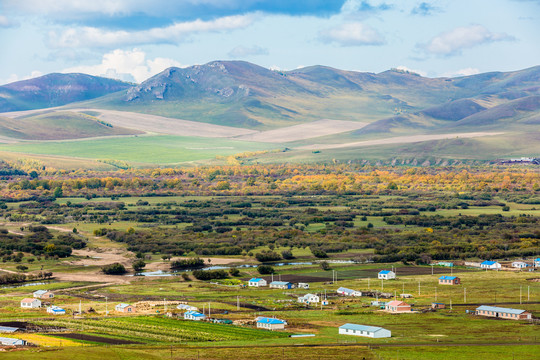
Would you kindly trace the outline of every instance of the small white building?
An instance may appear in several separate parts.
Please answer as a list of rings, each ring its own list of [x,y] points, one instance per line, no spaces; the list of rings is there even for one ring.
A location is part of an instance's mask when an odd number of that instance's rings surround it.
[[[480,267],[483,269],[495,269],[497,270],[501,268],[501,264],[495,261],[488,261],[486,260],[480,264]]]
[[[249,280],[248,285],[248,286],[253,287],[262,287],[267,286],[267,282],[265,279],[259,278],[253,278]]]
[[[285,328],[285,325],[287,325],[286,321],[274,318],[260,317],[256,319],[256,324],[257,328],[259,328],[271,330],[280,330]]]
[[[378,279],[388,280],[391,279],[395,279],[396,277],[396,276],[395,272],[388,270],[383,270],[378,273]]]
[[[337,289],[337,293],[341,295],[350,296],[356,296],[361,297],[362,295],[363,294],[359,291],[354,290],[342,287],[341,287]]]
[[[515,268],[521,269],[529,267],[530,265],[522,261],[516,261],[512,262],[512,267]]]
[[[192,311],[198,311],[198,308],[196,307],[185,304],[179,304],[177,307],[177,309],[181,310]]]
[[[346,335],[362,336],[366,337],[375,338],[387,338],[391,337],[391,331],[380,327],[360,325],[348,323],[339,327],[339,334]]]
[[[205,319],[206,317],[205,315],[196,311],[189,311],[185,313],[184,314],[184,318],[185,320],[189,320],[200,321]]]
[[[533,260],[534,267],[540,267],[540,257]]]
[[[56,315],[65,315],[66,313],[65,309],[61,308],[57,306],[49,306],[51,307],[47,307],[47,313],[50,313]]]
[[[320,301],[320,297],[314,294],[307,294],[301,297],[298,297],[298,302],[301,303],[309,304],[312,303],[319,303]]]
[[[0,343],[1,345],[10,346],[22,346],[26,345],[26,341],[21,339],[10,338],[0,337]]]
[[[270,289],[271,288],[286,289],[292,289],[293,285],[292,283],[283,281],[274,281],[269,284]]]
[[[309,283],[298,283],[297,286],[298,288],[309,289],[310,287]],[[540,259],[539,260],[540,262]]]
[[[26,298],[21,301],[21,308],[40,308],[41,306],[41,302],[39,299],[31,298]]]
[[[46,290],[38,290],[32,293],[34,298],[45,299],[50,299],[54,298],[54,294],[50,291]]]

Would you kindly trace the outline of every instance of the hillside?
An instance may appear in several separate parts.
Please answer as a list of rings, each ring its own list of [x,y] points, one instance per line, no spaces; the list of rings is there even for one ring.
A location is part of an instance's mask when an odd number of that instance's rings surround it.
[[[82,74],[64,74],[54,73],[36,78],[12,83],[6,85],[0,86],[0,112],[17,111],[35,109],[54,107],[85,100],[96,98],[111,93],[127,89],[133,85],[121,81]]]

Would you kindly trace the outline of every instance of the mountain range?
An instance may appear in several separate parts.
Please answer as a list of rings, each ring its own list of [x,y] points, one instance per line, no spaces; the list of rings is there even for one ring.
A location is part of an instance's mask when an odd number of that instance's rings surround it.
[[[114,135],[129,135],[152,132],[174,135],[221,137],[247,141],[284,143],[292,148],[315,148],[317,144],[336,145],[400,136],[486,132],[494,135],[504,133],[515,137],[520,133],[539,133],[540,115],[540,66],[512,72],[493,72],[453,78],[427,78],[412,72],[394,69],[379,74],[341,70],[325,66],[312,66],[289,71],[275,71],[244,61],[214,61],[207,64],[181,68],[169,68],[139,84],[134,84],[82,74],[53,74],[0,86],[0,136],[12,139],[48,140]],[[51,128],[51,134],[28,131],[38,123],[42,128]],[[71,120],[73,131],[61,132]],[[76,135],[78,126],[87,129]],[[18,113],[7,112],[36,110],[40,111]],[[197,130],[199,125],[204,127],[204,131]],[[61,125],[55,123],[61,117]]]

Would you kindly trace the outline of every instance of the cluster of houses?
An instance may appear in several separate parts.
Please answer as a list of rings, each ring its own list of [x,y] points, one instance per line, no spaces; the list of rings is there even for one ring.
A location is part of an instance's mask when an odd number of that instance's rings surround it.
[[[520,261],[522,260],[513,261],[511,264],[511,268],[518,269],[525,269],[530,268],[532,269],[540,267],[540,257],[535,259],[534,259],[530,262]],[[482,269],[487,269],[498,270],[502,269],[502,266],[499,262],[495,261],[486,260],[479,264]]]
[[[248,281],[248,287],[264,287],[269,286],[270,288],[285,289],[291,289],[296,288],[309,289],[309,283],[299,283],[295,284],[290,282],[282,281],[273,281],[269,284],[265,279],[261,278],[253,278]]]
[[[38,290],[33,293],[33,298],[24,298],[20,304],[21,308],[27,309],[42,308],[42,303],[41,299],[46,300],[50,300],[54,298],[54,293],[50,291],[46,290]],[[52,305],[51,305],[46,308],[47,312],[54,315],[63,315],[67,313],[64,308]]]
[[[0,345],[5,346],[23,346],[28,344],[25,340],[21,339],[5,337],[0,337]],[[20,329],[16,327],[4,326],[0,326],[0,333],[14,333],[16,332]]]

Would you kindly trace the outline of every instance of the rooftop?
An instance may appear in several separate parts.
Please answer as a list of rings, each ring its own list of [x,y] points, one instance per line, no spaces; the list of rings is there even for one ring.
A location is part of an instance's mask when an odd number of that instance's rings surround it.
[[[487,261],[487,260],[483,262],[480,264],[487,265],[493,265],[497,263],[496,261]]]
[[[521,314],[527,310],[516,309],[510,308],[506,308],[490,306],[482,305],[483,306],[479,306],[476,310],[488,311],[504,313],[515,314]]]
[[[385,330],[384,328],[380,327],[371,326],[354,324],[350,323],[347,323],[343,325],[338,328],[347,329],[363,331],[372,332],[376,332],[381,330]]]
[[[457,278],[456,276],[442,276],[438,279],[447,280],[453,280]]]
[[[273,318],[262,317],[257,320],[257,323],[275,324],[286,324],[286,322],[282,320]]]

